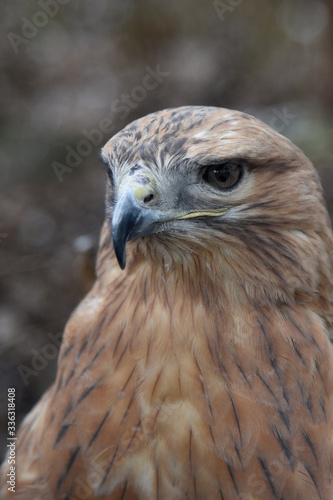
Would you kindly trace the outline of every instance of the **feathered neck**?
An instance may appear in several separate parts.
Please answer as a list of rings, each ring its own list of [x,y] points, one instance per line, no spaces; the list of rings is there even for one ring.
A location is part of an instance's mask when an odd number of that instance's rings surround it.
[[[146,240],[127,243],[127,267],[123,272],[119,269],[113,250],[109,227],[105,222],[102,231],[97,266],[99,286],[111,288],[124,287],[132,289],[137,296],[148,295],[162,297],[167,303],[175,305],[184,301],[184,297],[189,296],[191,303],[200,303],[209,311],[213,307],[230,310],[231,304],[236,304],[244,309],[267,308],[279,308],[285,305],[304,304],[324,318],[329,327],[333,307],[332,302],[333,290],[331,266],[331,258],[326,249],[331,242],[329,234],[325,239],[312,231],[305,240],[304,233],[290,232],[288,240],[284,235],[275,241],[269,233],[262,231],[261,246],[254,251],[246,240],[240,241],[229,235],[222,246],[217,244],[210,251],[204,248],[194,248],[181,242],[180,247],[174,240],[156,241],[152,243]]]

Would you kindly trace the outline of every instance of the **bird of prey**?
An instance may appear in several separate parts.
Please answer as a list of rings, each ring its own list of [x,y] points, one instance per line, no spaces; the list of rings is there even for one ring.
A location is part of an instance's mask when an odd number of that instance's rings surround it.
[[[318,176],[310,161],[296,146],[260,121],[244,113],[211,107],[190,106],[160,111],[134,121],[108,141],[101,153],[107,166],[106,219],[101,232],[95,284],[67,322],[61,347],[55,383],[26,417],[18,433],[16,445],[16,494],[7,491],[8,459],[2,467],[2,497],[29,500],[184,500],[333,500],[333,349],[329,339],[333,316],[333,236]]]

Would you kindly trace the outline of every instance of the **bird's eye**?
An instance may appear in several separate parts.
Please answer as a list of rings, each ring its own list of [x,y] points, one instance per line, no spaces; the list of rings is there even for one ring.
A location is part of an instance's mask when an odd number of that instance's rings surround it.
[[[211,165],[205,168],[203,176],[203,179],[211,185],[220,189],[226,189],[235,186],[242,176],[243,172],[243,165],[241,162],[233,161],[229,161],[224,163]]]

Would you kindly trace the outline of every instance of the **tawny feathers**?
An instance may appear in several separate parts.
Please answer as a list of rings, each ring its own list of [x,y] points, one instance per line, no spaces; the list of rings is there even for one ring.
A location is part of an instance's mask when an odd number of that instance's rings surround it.
[[[332,499],[333,403],[333,352],[329,337],[333,314],[333,290],[332,233],[316,170],[298,148],[261,122],[243,113],[216,108],[186,107],[153,113],[127,126],[107,143],[101,153],[109,171],[106,200],[106,220],[103,226],[97,263],[97,279],[89,294],[73,313],[65,329],[55,383],[25,419],[18,435],[16,498],[28,500],[55,499],[155,500],[178,499],[209,500]],[[11,498],[6,486],[7,461],[2,467],[2,498]]]

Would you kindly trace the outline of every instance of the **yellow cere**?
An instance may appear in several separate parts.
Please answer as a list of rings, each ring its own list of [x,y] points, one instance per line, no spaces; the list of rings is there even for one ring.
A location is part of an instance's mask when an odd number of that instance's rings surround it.
[[[147,196],[151,191],[151,186],[150,189],[146,185],[145,187],[139,186],[134,189],[134,193],[135,197],[139,200],[141,200]]]

